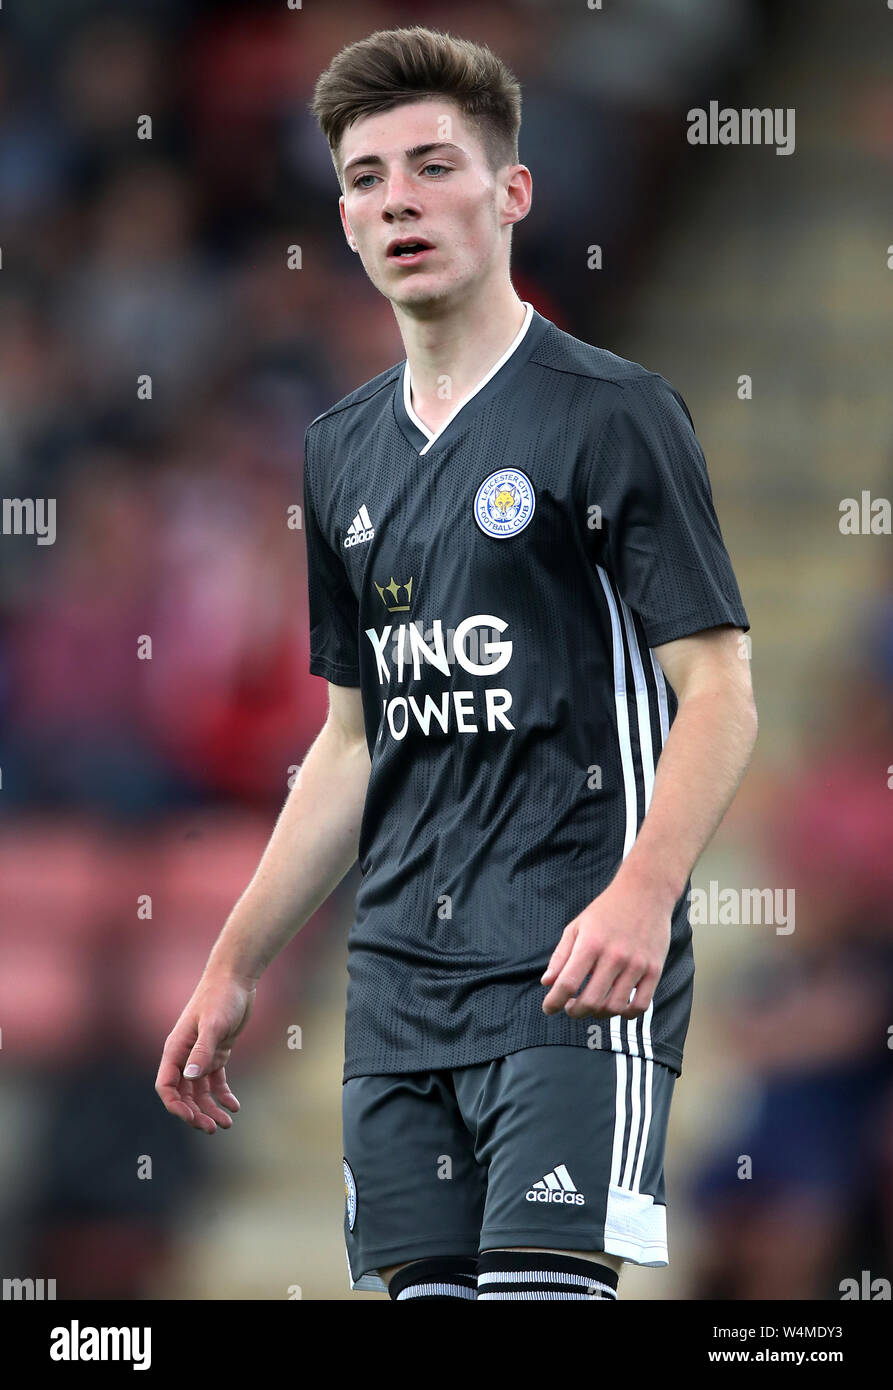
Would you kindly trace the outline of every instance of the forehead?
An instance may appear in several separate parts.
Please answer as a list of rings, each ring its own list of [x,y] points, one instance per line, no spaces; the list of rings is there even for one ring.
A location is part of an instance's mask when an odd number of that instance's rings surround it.
[[[361,118],[347,128],[341,138],[340,153],[342,168],[350,160],[358,156],[375,155],[387,159],[402,157],[405,150],[420,144],[449,141],[468,149],[470,153],[483,153],[481,142],[476,128],[451,99],[435,96],[404,103],[388,110]]]

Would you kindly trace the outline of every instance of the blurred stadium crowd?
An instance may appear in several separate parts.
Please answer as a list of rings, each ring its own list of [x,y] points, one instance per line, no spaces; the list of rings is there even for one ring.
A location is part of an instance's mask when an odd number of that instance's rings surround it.
[[[152,1088],[163,1040],[186,1001],[226,915],[253,872],[289,783],[326,713],[325,683],[309,675],[303,539],[287,518],[299,498],[305,425],[342,395],[404,356],[392,315],[342,241],[329,151],[306,110],[315,77],[343,44],[379,28],[420,21],[490,43],[519,75],[525,94],[520,156],[535,172],[535,216],[514,237],[517,292],[570,333],[614,349],[662,230],[683,221],[691,174],[679,136],[679,111],[739,82],[770,44],[785,7],[731,0],[631,4],[603,20],[569,5],[333,4],[295,12],[281,4],[49,2],[4,13],[0,42],[0,469],[4,498],[56,498],[57,540],[0,535],[0,1056],[0,1276],[56,1277],[59,1297],[213,1296],[213,1284],[177,1279],[183,1205],[214,1172],[202,1138],[166,1116]],[[840,672],[835,699],[799,766],[782,781],[757,764],[731,825],[745,851],[771,856],[773,881],[796,887],[799,926],[780,968],[778,951],[747,959],[714,1022],[748,1089],[734,1129],[727,1114],[669,1178],[685,1213],[687,1258],[677,1297],[834,1297],[838,1279],[865,1266],[890,1278],[893,1246],[893,1116],[889,1050],[877,1044],[893,1017],[893,867],[889,789],[877,769],[893,762],[893,566],[865,630],[863,670]],[[339,983],[351,879],[272,968],[235,1057],[239,1076],[263,1072],[322,975]],[[580,230],[597,226],[607,270],[581,292]],[[745,554],[732,553],[758,641]],[[293,1175],[314,1135],[292,1133]],[[341,1198],[336,1139],[326,1200]],[[278,1275],[244,1296],[284,1297]],[[738,1155],[753,1156],[754,1180],[738,1180]],[[327,1232],[340,1271],[340,1215]],[[153,1181],[136,1180],[142,1155],[153,1158]],[[152,116],[151,140],[136,138],[142,115]],[[292,245],[301,246],[301,271],[286,265]],[[151,399],[137,397],[142,375],[152,377]]]

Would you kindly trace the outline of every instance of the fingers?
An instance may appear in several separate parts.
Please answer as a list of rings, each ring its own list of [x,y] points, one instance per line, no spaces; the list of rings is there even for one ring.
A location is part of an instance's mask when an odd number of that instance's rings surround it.
[[[233,1123],[231,1116],[221,1109],[218,1101],[229,1109],[239,1111],[239,1103],[226,1082],[222,1067],[210,1077],[201,1078],[197,1081],[181,1080],[179,1091],[171,1104],[167,1104],[168,1110],[195,1128],[207,1133],[213,1133],[219,1128],[229,1129]]]
[[[173,1059],[168,1040],[156,1078],[155,1089],[166,1109],[180,1119],[191,1120],[193,1113],[192,1107],[186,1103],[181,1095],[181,1070]]]
[[[186,1122],[192,1127],[206,1133],[216,1133],[217,1126],[213,1118],[206,1114],[199,1103],[199,1099],[192,1090],[193,1083],[184,1081],[182,1101],[189,1113]]]
[[[207,1133],[213,1133],[219,1128],[230,1128],[233,1122],[227,1111],[237,1112],[241,1106],[227,1083],[223,1066],[195,1079],[186,1078],[183,1074],[186,1065],[195,1065],[204,1070],[213,1059],[211,1044],[201,1039],[193,1043],[194,1035],[174,1032],[167,1040],[156,1080],[155,1089],[168,1112],[193,1127]]]
[[[622,961],[620,970],[615,968],[598,979],[598,972],[594,972],[592,979],[578,997],[571,1001],[566,1011],[570,1017],[581,1018],[590,1016],[599,1017],[620,1016],[629,1019],[640,1016],[647,1008],[653,992],[655,978],[646,968],[643,962],[630,963]]]
[[[618,982],[617,993],[621,1001],[618,1008],[611,1007],[611,1013],[616,1013],[625,1018],[630,1019],[642,1015],[650,1007],[659,976],[659,972],[652,970],[646,971],[641,976],[637,983],[630,986],[630,991],[624,997],[621,986],[622,982]],[[634,994],[630,999],[630,994],[634,989]],[[609,1007],[613,1001],[608,1000]]]
[[[551,989],[543,1001],[543,1010],[548,1014],[556,1013],[566,1005],[569,1000],[577,994],[592,967],[598,949],[578,935],[565,963],[559,972]]]
[[[649,967],[643,955],[630,960],[627,953],[606,947],[578,935],[572,946],[562,938],[541,981],[547,985],[552,978],[553,984],[542,1004],[545,1013],[553,1014],[563,1009],[572,1018],[621,1016],[627,1018],[639,1017],[649,1007],[659,973]]]
[[[183,1085],[190,1088],[188,1102],[193,1108],[193,1122],[195,1126],[213,1134],[217,1127],[228,1128],[233,1124],[232,1117],[217,1104],[210,1085],[210,1081],[208,1077],[193,1081],[184,1081]]]
[[[187,1079],[197,1079],[201,1077],[211,1068],[217,1044],[214,1038],[205,1033],[200,1035],[191,1050],[183,1070],[183,1076]]]
[[[220,1067],[217,1071],[210,1074],[209,1079],[210,1089],[220,1104],[235,1113],[240,1110],[240,1103],[230,1088],[226,1080],[224,1068]]]
[[[540,983],[547,987],[553,983],[566,964],[571,954],[577,935],[577,928],[573,922],[565,928],[551,957],[545,972],[541,977]]]
[[[194,1083],[182,1079],[179,1068],[163,1058],[156,1081],[155,1089],[168,1112],[194,1127],[213,1132],[217,1127],[212,1118],[204,1116],[194,1092]]]
[[[565,1011],[569,1017],[580,1018],[588,1016],[596,1011],[603,1011],[606,999],[616,991],[620,980],[629,964],[624,958],[603,953],[594,965],[590,979],[584,988],[574,991],[574,995],[566,1005]],[[622,1002],[623,1007],[629,1002],[629,989]]]

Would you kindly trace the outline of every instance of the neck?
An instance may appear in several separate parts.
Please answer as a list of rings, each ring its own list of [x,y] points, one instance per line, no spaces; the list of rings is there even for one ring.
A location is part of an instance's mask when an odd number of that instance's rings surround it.
[[[438,304],[426,304],[424,318],[401,306],[393,305],[410,369],[413,402],[417,409],[442,404],[447,398],[454,407],[473,388],[508,348],[521,329],[527,310],[506,277],[489,293],[482,294],[477,286],[461,298]],[[444,377],[449,379],[449,397],[444,396]]]

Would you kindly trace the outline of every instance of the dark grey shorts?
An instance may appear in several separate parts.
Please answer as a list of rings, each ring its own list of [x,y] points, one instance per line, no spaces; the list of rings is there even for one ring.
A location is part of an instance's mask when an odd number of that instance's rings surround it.
[[[667,1265],[664,1149],[675,1074],[663,1064],[643,1058],[573,1046],[531,1047],[476,1066],[429,1072],[363,1076],[345,1081],[342,1094],[346,1207],[344,1227],[351,1288],[386,1291],[377,1271],[384,1266],[436,1255],[476,1256],[483,1249],[514,1245],[585,1251],[603,1251],[643,1266]]]

